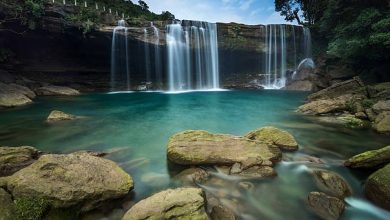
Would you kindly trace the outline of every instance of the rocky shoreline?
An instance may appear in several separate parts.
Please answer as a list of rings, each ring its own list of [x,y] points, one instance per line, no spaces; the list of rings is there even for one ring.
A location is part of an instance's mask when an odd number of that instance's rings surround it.
[[[212,180],[211,176],[212,170],[218,170],[229,176],[236,177],[241,180],[238,187],[248,191],[255,186],[245,180],[275,178],[277,174],[273,167],[283,159],[284,152],[298,151],[298,144],[294,137],[287,132],[274,127],[263,127],[250,132],[243,137],[224,134],[213,134],[206,131],[186,131],[173,135],[167,143],[167,157],[170,162],[183,166],[183,170],[172,178],[177,184],[177,188],[167,189],[150,196],[129,207],[122,219],[170,219],[174,218],[185,219],[238,219],[234,209],[224,206],[212,195],[207,192],[200,186]],[[132,177],[114,162],[103,158],[109,154],[83,151],[66,154],[49,154],[40,152],[35,147],[0,147],[0,211],[4,213],[5,219],[24,219],[28,216],[38,219],[57,214],[65,210],[70,210],[78,215],[100,207],[107,202],[127,196],[130,191],[138,191]],[[347,204],[343,199],[355,195],[347,181],[337,173],[323,168],[312,168],[310,172],[318,190],[309,193],[306,201],[302,201],[314,214],[323,219],[340,219]],[[379,206],[389,210],[390,193],[389,188],[390,146],[385,148],[360,154],[345,161],[345,166],[355,169],[369,169],[374,171],[366,181],[364,192],[367,198]]]

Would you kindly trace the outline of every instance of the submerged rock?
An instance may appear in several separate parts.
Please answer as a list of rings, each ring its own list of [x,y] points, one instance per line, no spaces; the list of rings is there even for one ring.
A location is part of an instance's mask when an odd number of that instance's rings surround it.
[[[52,208],[65,208],[73,206],[79,207],[81,212],[85,212],[93,209],[99,206],[101,202],[108,200],[115,199],[125,196],[133,187],[133,179],[115,163],[105,159],[84,154],[82,155],[52,155],[43,155],[35,162],[29,166],[6,178],[7,190],[12,193],[14,199],[33,198],[39,198],[47,202]]]
[[[310,209],[318,216],[322,219],[329,220],[331,220],[340,219],[345,207],[345,203],[341,199],[334,197],[329,196],[324,193],[318,192],[311,192],[308,197],[308,204]]]
[[[49,96],[72,96],[81,94],[76,90],[68,87],[58,86],[48,85],[50,86],[44,86],[37,89],[36,92],[38,95]]]
[[[47,122],[51,122],[64,121],[72,120],[76,119],[76,116],[62,112],[63,111],[53,110],[49,115],[47,119]]]
[[[213,207],[210,215],[211,219],[212,220],[234,220],[236,219],[234,213],[229,209],[221,205],[220,205]]]
[[[390,163],[390,146],[389,146],[376,150],[368,151],[354,156],[346,161],[345,161],[344,165],[348,167],[355,168],[374,168],[384,164]]]
[[[15,206],[12,199],[11,195],[7,193],[4,189],[0,188],[0,219],[3,220],[12,220],[17,219],[17,216],[15,214]]]
[[[3,176],[7,176],[11,175],[21,169],[31,164],[37,159],[39,155],[39,151],[33,147],[26,146],[22,146],[20,147],[0,147],[0,177]]]
[[[244,178],[250,178],[248,179],[255,178],[260,178],[273,177],[277,175],[277,174],[273,168],[269,166],[267,166],[257,165],[246,168],[243,169],[241,164],[235,163],[237,164],[233,165],[231,169],[229,174],[232,175],[237,175]]]
[[[281,152],[278,147],[261,143],[257,141],[250,140],[246,138],[222,134],[212,134],[206,131],[185,131],[172,136],[169,141],[167,151],[168,159],[175,163],[183,165],[231,165],[237,162],[238,163],[245,161],[250,158],[265,162],[267,161],[276,162],[281,160]]]
[[[345,180],[341,176],[334,172],[325,170],[314,170],[313,173],[315,177],[316,181],[318,187],[325,192],[330,195],[342,199],[344,198],[352,195],[352,191],[351,188]]]
[[[295,139],[291,134],[286,131],[273,127],[262,127],[264,128],[257,129],[253,131],[252,131],[245,136],[249,139],[261,142],[270,145],[274,145],[278,146],[281,150],[292,151],[298,150],[298,144]]]
[[[205,209],[205,202],[203,192],[201,189],[195,188],[180,188],[176,189],[170,189],[160,192],[149,197],[139,202],[132,207],[125,215],[122,219],[124,220],[159,219],[186,219],[207,220],[208,218]]]
[[[365,193],[366,197],[379,206],[380,206],[388,210],[390,210],[390,164],[389,164],[384,167],[385,168],[380,169],[368,177],[368,178],[365,185]]]
[[[375,119],[375,121],[373,124],[373,129],[379,133],[386,134],[390,134],[390,111],[386,112],[383,112],[378,115]]]
[[[184,186],[195,186],[197,182],[198,183],[201,183],[207,180],[209,177],[210,176],[208,172],[203,169],[199,168],[190,168],[181,172],[174,177],[173,180],[179,183]]]

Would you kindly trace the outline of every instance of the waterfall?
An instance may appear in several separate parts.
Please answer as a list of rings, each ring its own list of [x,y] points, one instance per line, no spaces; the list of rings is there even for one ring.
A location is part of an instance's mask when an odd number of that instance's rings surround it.
[[[219,89],[219,69],[217,33],[217,28],[216,24],[203,22],[189,21],[185,21],[181,24],[173,24],[167,25],[167,35],[168,67],[168,77],[169,91],[198,90],[202,90]]]
[[[313,66],[311,47],[311,39],[310,30],[307,28],[296,26],[291,26],[291,28],[287,28],[288,26],[283,24],[279,25],[273,25],[267,25],[262,29],[264,36],[264,43],[265,47],[264,56],[264,77],[262,86],[267,89],[279,89],[285,87],[289,77],[287,73],[293,73],[292,78],[294,78],[297,69],[301,68],[304,66]],[[298,50],[296,30],[299,30],[303,33],[297,36],[303,41],[298,45],[302,45],[302,50]],[[298,65],[297,64],[299,60],[303,60]]]
[[[162,82],[162,65],[161,61],[160,42],[160,31],[151,21],[151,27],[153,28],[154,40],[154,59],[155,63],[154,65],[155,79],[158,86],[161,86]]]
[[[151,74],[150,57],[150,51],[148,39],[148,32],[146,28],[144,30],[144,46],[145,62],[146,80],[147,83],[150,83],[152,79],[151,78]]]
[[[114,28],[112,37],[111,58],[111,91],[113,91],[121,89],[125,89],[130,90],[130,76],[129,65],[128,60],[129,62],[128,39],[128,28],[125,27],[125,21],[123,20],[118,21],[118,26]]]

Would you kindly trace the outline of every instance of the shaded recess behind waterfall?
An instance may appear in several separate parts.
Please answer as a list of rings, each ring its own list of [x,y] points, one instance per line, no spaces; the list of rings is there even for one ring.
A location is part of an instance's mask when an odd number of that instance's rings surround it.
[[[151,26],[142,29],[142,36],[135,47],[127,32],[132,27],[125,27],[123,22],[113,30],[112,46],[111,91],[128,90],[162,90],[171,91],[194,90],[217,89],[223,86],[228,79],[239,74],[251,75],[250,81],[266,88],[278,89],[286,86],[287,81],[293,77],[298,67],[306,65],[312,66],[311,43],[310,30],[301,26],[287,25],[267,25],[249,26],[241,25],[249,30],[238,30],[233,27],[225,27],[232,24],[216,24],[194,21],[184,21],[157,27],[151,22]],[[139,62],[133,63],[134,58]],[[247,81],[245,76],[240,77]]]

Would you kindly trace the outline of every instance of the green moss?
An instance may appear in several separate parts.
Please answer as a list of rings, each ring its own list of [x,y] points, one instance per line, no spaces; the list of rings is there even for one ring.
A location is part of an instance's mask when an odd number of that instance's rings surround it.
[[[355,113],[356,111],[356,106],[354,101],[353,100],[349,100],[345,103],[347,111],[352,112],[350,113]]]
[[[360,128],[365,127],[365,124],[363,120],[356,118],[352,116],[347,116],[345,117],[339,117],[338,119],[342,121],[343,121],[345,126],[351,128]]]
[[[364,109],[368,109],[372,107],[375,103],[375,101],[368,99],[366,99],[362,101],[362,105]]]
[[[15,200],[14,200],[16,212],[18,219],[23,220],[38,220],[42,218],[44,214],[48,209],[49,207],[49,202],[42,198],[36,198],[22,197],[24,198],[19,198]]]

